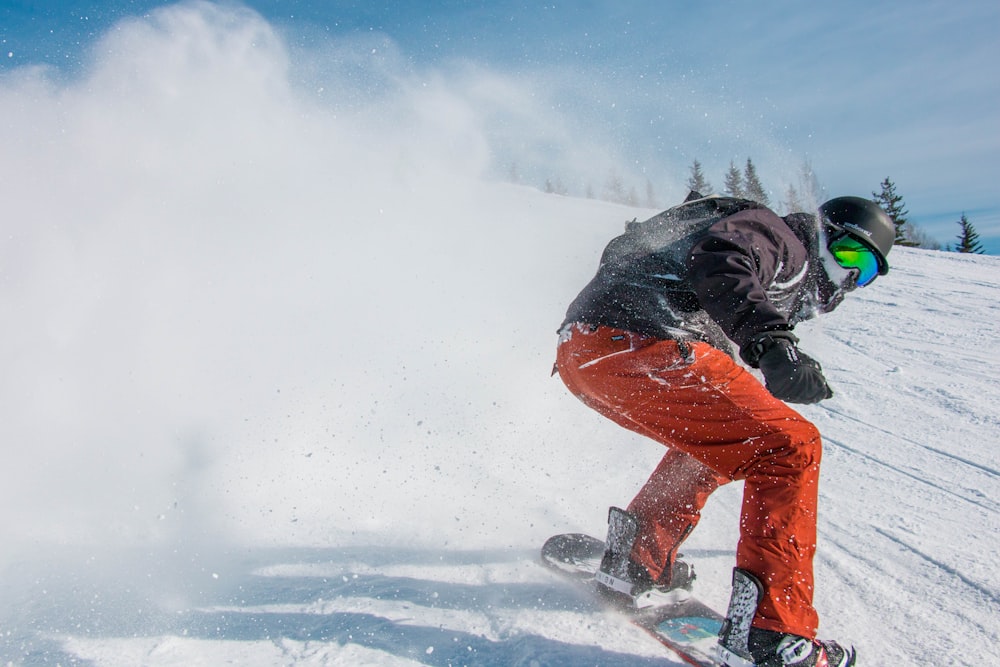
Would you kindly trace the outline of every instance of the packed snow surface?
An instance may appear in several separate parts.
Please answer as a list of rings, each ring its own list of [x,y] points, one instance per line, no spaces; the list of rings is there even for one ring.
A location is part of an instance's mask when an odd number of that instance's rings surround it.
[[[78,452],[67,435],[65,455],[83,465],[74,489],[8,472],[8,527],[21,515],[23,543],[4,571],[3,658],[17,664],[171,665],[331,665],[681,664],[621,618],[598,608],[538,565],[535,551],[550,533],[577,531],[603,535],[606,506],[626,503],[651,470],[661,450],[590,413],[548,375],[561,307],[595,262],[601,240],[637,212],[508,186],[484,186],[474,224],[462,211],[454,226],[474,226],[467,244],[488,246],[480,254],[452,256],[457,272],[441,256],[397,285],[404,302],[373,300],[364,305],[376,320],[420,300],[422,306],[378,337],[367,322],[316,313],[312,340],[291,351],[301,331],[292,326],[269,359],[313,359],[274,383],[271,409],[232,407],[257,371],[249,357],[244,372],[213,379],[223,412],[193,441],[172,431],[162,416],[143,424],[140,399],[122,395],[123,416],[102,405],[80,435],[89,451]],[[1000,263],[996,258],[894,249],[892,272],[824,318],[799,327],[803,348],[821,360],[837,395],[821,405],[801,408],[824,433],[817,602],[825,635],[854,642],[862,654],[901,664],[987,664],[1000,631],[1000,593],[994,574],[1000,539],[996,340],[1000,337]],[[700,572],[696,591],[707,603],[724,610],[734,553],[740,487],[718,491],[685,551]],[[130,496],[156,497],[156,489],[130,486],[128,450],[151,451],[139,436],[159,424],[163,448],[181,448],[191,460],[174,471],[138,469],[144,484],[162,482],[177,500],[151,508],[130,505]],[[324,302],[346,276],[334,265],[306,295],[290,284],[288,296]],[[113,402],[118,387],[102,388],[97,368],[65,380],[96,385],[80,402]],[[395,246],[370,261],[398,266],[410,249]],[[102,450],[100,433],[113,442],[124,427],[136,440]],[[192,386],[205,413],[212,412],[212,392]],[[43,466],[28,452],[20,455],[29,476]],[[310,390],[299,386],[294,372],[316,373]],[[57,421],[67,407],[53,398],[49,404]],[[38,442],[41,450],[59,454],[56,442]],[[268,304],[262,317],[275,317],[279,304]],[[135,382],[155,386],[157,374]]]
[[[80,80],[64,81],[43,71],[17,71],[0,79],[0,184],[4,208],[0,246],[0,405],[4,463],[0,471],[0,665],[681,665],[680,661],[620,616],[602,609],[539,565],[537,549],[554,532],[604,533],[607,506],[627,503],[657,462],[662,448],[589,412],[550,374],[558,325],[568,302],[593,273],[602,247],[629,220],[656,212],[549,194],[484,178],[490,151],[468,94],[446,76],[395,80],[379,99],[321,103],[288,81],[288,52],[260,18],[189,4],[109,34]],[[836,396],[801,410],[824,434],[816,592],[822,635],[856,644],[864,664],[987,665],[1000,639],[1000,590],[995,573],[1000,541],[1000,259],[896,248],[890,274],[850,296],[837,311],[797,328],[803,350],[821,361]],[[741,490],[736,483],[717,492],[684,550],[697,569],[696,594],[718,610],[727,605]],[[358,83],[326,71],[326,94]]]

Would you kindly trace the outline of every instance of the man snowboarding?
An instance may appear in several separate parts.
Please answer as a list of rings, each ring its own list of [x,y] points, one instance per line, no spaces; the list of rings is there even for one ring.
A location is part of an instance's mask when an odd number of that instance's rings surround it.
[[[853,666],[854,650],[816,637],[818,617],[813,605],[813,557],[816,545],[816,513],[821,441],[817,428],[785,403],[814,403],[833,396],[818,362],[800,351],[792,328],[799,322],[834,309],[847,293],[888,272],[886,257],[896,237],[893,222],[875,203],[858,197],[839,197],[822,204],[817,216],[797,212],[783,218],[753,201],[691,193],[686,202],[642,223],[634,222],[605,248],[597,274],[571,304],[561,328],[556,367],[564,383],[585,404],[624,427],[656,440],[669,448],[648,481],[625,510],[611,508],[605,554],[595,578],[602,586],[634,596],[652,587],[668,589],[689,584],[689,570],[677,559],[678,547],[695,527],[708,496],[723,483],[745,480],[733,595],[719,644],[723,665]],[[736,350],[743,361],[763,374],[764,384],[735,361]]]

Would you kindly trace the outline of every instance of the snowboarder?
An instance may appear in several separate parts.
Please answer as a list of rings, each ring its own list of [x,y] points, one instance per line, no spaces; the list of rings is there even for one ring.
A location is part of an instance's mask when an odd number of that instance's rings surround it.
[[[653,439],[669,448],[648,481],[625,510],[611,507],[605,555],[596,578],[606,588],[634,595],[655,586],[666,589],[689,585],[690,575],[677,550],[696,525],[708,496],[722,484],[745,479],[733,595],[719,647],[725,665],[805,666],[845,666],[854,664],[854,649],[816,639],[818,617],[813,605],[813,557],[816,545],[816,511],[821,442],[817,428],[785,403],[812,404],[833,396],[819,363],[798,349],[795,324],[835,308],[847,293],[886,274],[895,232],[890,218],[874,202],[858,197],[837,197],[821,205],[817,215],[795,213],[782,217],[753,201],[692,193],[684,203],[641,223],[634,222],[604,250],[597,274],[571,304],[561,328],[556,367],[564,383],[585,404],[624,427]],[[735,360],[737,350],[742,361],[763,374],[764,384]]]

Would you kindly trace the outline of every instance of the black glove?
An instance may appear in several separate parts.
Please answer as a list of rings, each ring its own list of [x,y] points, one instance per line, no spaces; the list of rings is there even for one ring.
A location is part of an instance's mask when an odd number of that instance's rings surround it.
[[[764,376],[766,388],[777,398],[789,402],[807,404],[815,403],[834,396],[823,375],[820,363],[796,349],[797,338],[787,331],[775,331],[758,335],[749,341],[741,351],[741,357],[751,365],[760,369]]]

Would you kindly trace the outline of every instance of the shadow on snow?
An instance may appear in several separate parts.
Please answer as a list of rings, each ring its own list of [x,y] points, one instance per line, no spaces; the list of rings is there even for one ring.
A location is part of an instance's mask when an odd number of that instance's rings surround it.
[[[35,564],[2,596],[17,600],[16,608],[0,610],[0,660],[18,665],[75,665],[87,667],[93,663],[67,652],[60,638],[70,636],[96,640],[172,636],[215,641],[290,641],[353,644],[432,666],[471,665],[600,665],[628,667],[670,663],[669,659],[654,659],[553,639],[521,630],[491,632],[492,638],[468,630],[421,624],[421,615],[431,610],[477,614],[489,623],[496,610],[598,612],[598,605],[574,588],[558,581],[469,584],[400,576],[351,572],[352,567],[369,572],[388,565],[423,566],[477,566],[534,561],[534,554],[508,551],[452,552],[372,548],[273,550],[254,554],[240,562],[230,554],[220,558],[226,571],[238,573],[210,583],[204,565],[184,567],[135,554],[109,560],[117,566],[96,568],[79,558],[45,564],[42,575]],[[273,565],[306,566],[330,574],[299,576],[265,576],[254,572]],[[391,618],[365,609],[342,610],[356,601],[360,604],[393,602]],[[182,598],[183,608],[170,609]],[[334,601],[339,609],[323,608]]]

